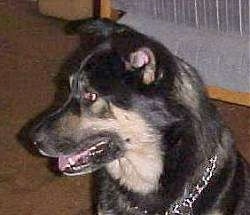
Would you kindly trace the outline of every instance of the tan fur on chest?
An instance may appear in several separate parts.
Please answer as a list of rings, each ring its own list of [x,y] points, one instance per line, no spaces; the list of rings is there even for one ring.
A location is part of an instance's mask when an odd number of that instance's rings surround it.
[[[125,186],[129,189],[137,192],[145,194],[152,191],[157,189],[158,184],[160,176],[162,172],[163,167],[163,163],[161,155],[161,151],[159,143],[160,142],[160,138],[159,134],[146,123],[139,114],[137,114],[134,112],[125,112],[119,108],[113,107],[113,110],[119,122],[120,129],[121,135],[131,140],[125,145],[126,149],[125,155],[120,159],[114,161],[107,165],[107,169],[111,176],[116,179],[120,179],[120,183]]]

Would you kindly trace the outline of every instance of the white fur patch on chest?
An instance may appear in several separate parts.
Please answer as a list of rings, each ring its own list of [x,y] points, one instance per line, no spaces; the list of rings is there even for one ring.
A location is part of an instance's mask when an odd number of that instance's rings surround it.
[[[134,112],[128,112],[113,106],[113,110],[119,122],[120,135],[125,138],[129,138],[131,140],[125,145],[126,149],[125,155],[121,158],[114,161],[107,165],[107,169],[108,171],[114,179],[120,179],[120,184],[125,186],[130,190],[144,194],[154,191],[158,188],[159,179],[163,169],[163,165],[162,154],[160,147],[160,135],[146,123],[144,119],[138,114]]]

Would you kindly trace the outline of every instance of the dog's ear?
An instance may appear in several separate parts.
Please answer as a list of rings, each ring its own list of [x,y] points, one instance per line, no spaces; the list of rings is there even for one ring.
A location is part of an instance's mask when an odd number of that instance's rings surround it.
[[[89,19],[71,21],[66,24],[65,28],[65,32],[68,34],[75,34],[75,33],[91,35],[98,36],[102,36],[100,37],[106,38],[113,34],[114,33],[121,33],[125,31],[128,28],[123,25],[117,23],[107,18],[87,18]]]
[[[152,83],[156,80],[156,63],[155,56],[153,52],[150,48],[144,47],[137,49],[136,51],[129,54],[128,61],[126,61],[126,68],[127,70],[140,69],[142,74],[142,80],[144,84],[148,85]]]

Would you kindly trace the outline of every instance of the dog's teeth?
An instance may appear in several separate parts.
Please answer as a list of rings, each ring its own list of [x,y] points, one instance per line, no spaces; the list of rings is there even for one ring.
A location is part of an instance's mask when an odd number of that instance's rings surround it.
[[[76,166],[78,167],[73,167],[73,170],[77,170],[76,171],[81,169],[81,166]]]
[[[94,152],[96,154],[98,154],[103,152],[103,150],[99,150]]]
[[[103,145],[107,143],[106,141],[102,141],[98,143],[95,145],[99,146]]]
[[[86,166],[88,166],[84,164],[84,165],[77,166],[73,166],[72,168],[73,170],[78,171],[85,167]]]
[[[94,146],[89,149],[90,151],[95,150],[96,150],[96,147]]]

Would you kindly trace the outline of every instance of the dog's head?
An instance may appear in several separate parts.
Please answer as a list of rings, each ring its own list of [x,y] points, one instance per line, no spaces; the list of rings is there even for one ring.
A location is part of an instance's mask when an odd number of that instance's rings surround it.
[[[190,117],[194,117],[198,120],[200,116],[200,105],[205,98],[202,94],[202,85],[195,73],[185,72],[192,69],[180,60],[171,55],[164,47],[140,34],[128,28],[123,31],[119,28],[119,33],[94,48],[83,61],[79,70],[69,77],[70,93],[68,99],[62,107],[55,112],[49,115],[33,128],[31,136],[40,153],[46,156],[57,158],[59,170],[65,174],[71,176],[89,173],[105,166],[115,179],[121,179],[123,184],[138,191],[147,192],[154,189],[163,171],[164,156],[167,150],[177,143],[185,144],[189,141],[189,147],[194,141],[190,131],[192,124]]]

